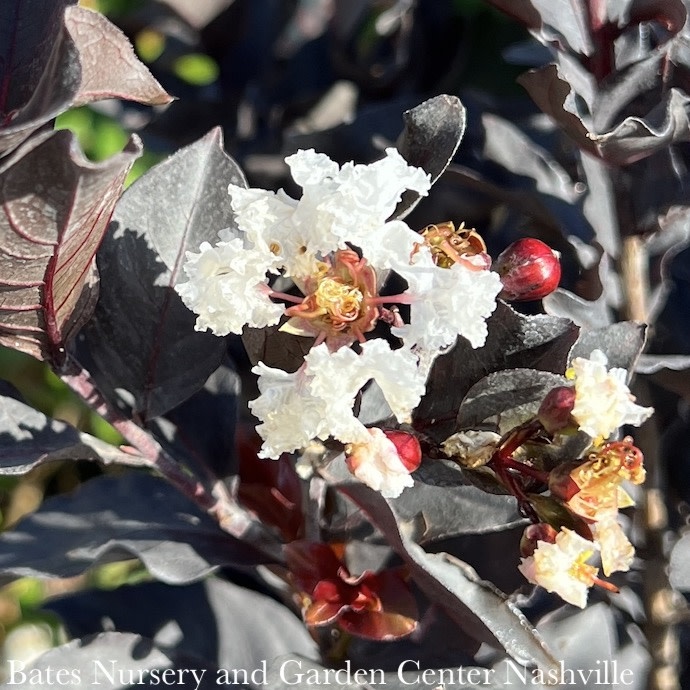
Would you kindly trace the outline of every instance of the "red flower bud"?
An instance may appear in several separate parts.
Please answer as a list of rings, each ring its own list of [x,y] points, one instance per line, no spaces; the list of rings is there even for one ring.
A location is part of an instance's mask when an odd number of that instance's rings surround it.
[[[538,411],[538,418],[548,433],[552,433],[562,430],[566,428],[574,423],[571,414],[575,401],[576,393],[574,387],[570,386],[561,386],[551,390],[544,398]]]
[[[551,525],[544,523],[530,524],[524,531],[520,541],[520,553],[522,557],[527,558],[533,554],[537,547],[539,541],[544,541],[550,543],[554,543],[558,533]]]
[[[503,290],[499,297],[513,301],[524,301],[540,299],[554,291],[560,282],[561,274],[559,255],[547,245],[539,240],[532,238],[523,238],[513,243],[500,254],[494,263],[493,268],[500,275],[503,286]]]
[[[382,430],[385,435],[395,446],[399,457],[402,463],[409,472],[415,471],[421,463],[422,453],[418,439],[413,435],[403,431],[389,430]]]

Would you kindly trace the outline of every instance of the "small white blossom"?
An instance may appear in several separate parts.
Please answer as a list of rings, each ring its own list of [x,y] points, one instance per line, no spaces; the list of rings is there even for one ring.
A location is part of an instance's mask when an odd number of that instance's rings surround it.
[[[602,568],[606,577],[615,572],[625,572],[629,570],[634,558],[635,552],[634,548],[626,536],[616,517],[616,511],[610,513],[592,525],[592,532],[595,540],[599,545],[601,553]]]
[[[377,428],[368,429],[369,438],[366,442],[352,444],[348,447],[347,458],[347,464],[351,471],[360,481],[388,498],[397,498],[405,488],[413,486],[414,482],[409,471],[403,463],[393,442],[387,438],[383,431]]]
[[[195,329],[201,331],[210,329],[217,335],[240,334],[244,326],[262,327],[277,324],[284,311],[284,307],[269,300],[266,278],[268,264],[259,253],[245,248],[240,238],[220,240],[214,247],[205,242],[201,245],[199,253],[188,252],[183,269],[188,280],[174,287],[187,307],[198,314]]]
[[[392,351],[388,342],[381,339],[373,339],[362,344],[360,356],[350,349],[344,348],[330,354],[324,345],[312,349],[305,359],[308,365],[307,371],[313,375],[312,391],[324,399],[343,397],[349,397],[354,403],[354,396],[368,380],[373,380],[378,384],[393,412],[400,422],[409,420],[412,411],[418,404],[425,390],[425,378],[419,374],[416,355],[404,348]]]
[[[410,324],[391,330],[401,338],[409,348],[414,345],[427,350],[440,350],[454,344],[458,335],[465,337],[475,349],[484,345],[488,332],[486,320],[496,308],[496,298],[502,288],[499,274],[486,270],[472,270],[460,264],[455,264],[449,268],[442,268],[433,263],[430,252],[423,247],[418,258],[412,265],[394,267],[408,282],[411,305]]]
[[[260,363],[251,370],[258,375],[258,385],[261,395],[249,404],[250,411],[262,422],[256,429],[264,441],[258,457],[278,459],[283,452],[291,452],[307,446],[311,440],[321,436],[325,429],[322,401],[309,393],[309,380],[302,369],[291,374],[279,369],[268,367]]]
[[[313,347],[305,359],[305,364],[299,371],[292,374],[260,364],[251,371],[259,376],[260,398],[250,403],[251,412],[263,422],[256,429],[264,441],[260,456],[276,458],[283,452],[290,452],[306,446],[313,439],[325,440],[332,437],[344,443],[363,443],[369,440],[368,430],[353,414],[355,395],[372,378],[380,385],[389,404],[396,414],[407,417],[418,403],[424,390],[424,382],[417,377],[414,355],[404,350],[391,351],[390,346],[382,340],[373,340],[363,344],[361,356],[345,346],[331,353],[325,344]],[[408,385],[409,391],[402,391]]]
[[[556,537],[555,543],[539,541],[533,555],[523,559],[518,568],[529,581],[559,595],[563,600],[581,608],[585,607],[589,589],[593,584],[598,572],[597,568],[586,563],[598,548],[598,544],[589,541],[567,528],[563,528]]]
[[[592,352],[589,359],[581,357],[575,358],[567,374],[569,378],[574,378],[576,394],[572,415],[582,430],[593,438],[608,438],[616,429],[625,424],[639,426],[653,414],[653,408],[638,406],[626,383],[628,373],[626,369],[620,368],[607,369],[608,360],[605,354],[597,349]]]

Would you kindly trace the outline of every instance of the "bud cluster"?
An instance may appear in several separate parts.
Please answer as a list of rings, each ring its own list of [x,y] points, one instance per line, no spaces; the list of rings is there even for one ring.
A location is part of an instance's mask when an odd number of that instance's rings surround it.
[[[575,358],[567,375],[575,385],[554,387],[545,395],[534,417],[500,437],[487,431],[467,431],[454,434],[443,445],[443,451],[470,471],[479,467],[485,472],[489,470],[504,489],[515,496],[522,512],[533,523],[525,530],[521,543],[522,560],[519,568],[528,580],[560,595],[564,600],[581,607],[585,606],[589,588],[595,584],[615,592],[615,586],[598,577],[599,568],[589,562],[598,553],[604,576],[631,568],[635,552],[618,521],[618,511],[634,504],[624,484],[641,484],[645,477],[642,454],[630,438],[605,441],[600,432],[612,433],[624,424],[639,425],[651,415],[652,409],[638,406],[625,383],[627,372],[622,369],[606,369],[607,360],[601,351],[594,350],[588,359]],[[553,451],[579,431],[590,436],[589,446],[579,458],[553,461]],[[601,411],[597,425],[592,424],[591,408]]]

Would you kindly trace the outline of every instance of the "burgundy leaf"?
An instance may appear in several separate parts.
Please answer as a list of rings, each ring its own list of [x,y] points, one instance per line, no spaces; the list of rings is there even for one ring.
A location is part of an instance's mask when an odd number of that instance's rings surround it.
[[[106,98],[120,98],[152,105],[160,105],[170,103],[173,99],[161,86],[136,56],[128,39],[118,28],[99,13],[75,5],[66,9],[65,16],[65,25],[79,52],[79,58],[82,68],[82,78],[78,93],[74,99],[73,105],[78,105]]]
[[[63,29],[62,15],[64,8],[76,0],[57,0],[48,4],[38,0],[4,0],[0,7],[0,155],[18,145],[35,130],[69,107],[81,79],[81,72],[76,48]]]
[[[58,364],[65,344],[89,315],[89,307],[93,307],[93,286],[92,261],[104,234],[127,173],[142,149],[139,140],[133,137],[123,152],[101,163],[91,163],[84,158],[72,133],[61,131],[34,138],[13,154],[0,168],[0,325],[0,343]]]
[[[46,123],[71,107],[100,99],[117,97],[153,105],[168,103],[172,99],[155,80],[144,65],[138,61],[126,37],[103,16],[79,7],[70,7],[75,0],[56,0],[48,4],[37,0],[4,0],[0,9],[0,154],[10,151]]]

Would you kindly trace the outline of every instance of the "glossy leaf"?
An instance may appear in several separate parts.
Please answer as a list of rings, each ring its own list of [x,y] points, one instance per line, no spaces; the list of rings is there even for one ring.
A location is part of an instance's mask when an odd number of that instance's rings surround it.
[[[490,374],[472,387],[465,397],[458,413],[457,422],[458,428],[479,428],[481,424],[493,417],[500,434],[506,432],[505,426],[513,427],[525,421],[536,413],[543,398],[553,388],[567,383],[562,375],[525,368],[523,369],[508,369]]]
[[[464,134],[466,123],[466,110],[458,98],[454,96],[440,95],[428,100],[416,107],[405,112],[403,116],[405,127],[398,141],[397,148],[410,165],[422,168],[431,176],[432,184],[437,180],[447,167],[455,154]],[[419,194],[408,189],[404,194],[392,217],[400,219],[410,213],[420,200]]]
[[[123,152],[101,163],[86,161],[71,132],[61,131],[33,138],[0,165],[0,244],[4,250],[0,260],[0,343],[57,364],[62,364],[65,346],[91,315],[97,293],[92,264],[127,173],[142,150],[139,138],[133,137]]]
[[[96,365],[93,375],[106,392],[121,388],[129,394],[132,412],[145,420],[161,415],[178,405],[202,387],[211,373],[218,368],[226,347],[225,339],[212,334],[193,330],[196,317],[182,302],[173,287],[182,277],[181,268],[187,251],[197,251],[203,241],[215,242],[219,229],[233,226],[228,183],[245,184],[242,174],[234,161],[223,151],[221,131],[217,129],[152,169],[127,190],[114,212],[111,229],[98,253],[97,261],[102,281],[99,301],[92,321],[85,333],[89,353]]]
[[[434,364],[427,383],[427,392],[415,414],[415,424],[441,441],[455,431],[453,423],[461,403],[469,389],[482,378],[492,372],[508,368],[529,368],[561,374],[565,371],[569,352],[577,337],[579,329],[568,320],[547,316],[525,316],[519,314],[500,301],[496,310],[487,322],[489,332],[485,346],[474,350],[462,337],[450,352],[439,357]]]

